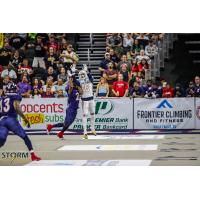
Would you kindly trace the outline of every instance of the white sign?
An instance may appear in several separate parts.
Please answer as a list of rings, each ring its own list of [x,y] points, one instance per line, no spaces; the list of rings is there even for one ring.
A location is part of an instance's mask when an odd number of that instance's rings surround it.
[[[96,103],[95,112],[95,129],[98,130],[110,130],[108,129],[116,130],[120,130],[133,129],[133,101],[127,98],[125,99],[118,99],[107,98],[103,99],[95,99],[95,105]],[[82,109],[79,109],[76,120],[75,121],[71,126],[70,128],[75,130],[78,129],[83,129],[82,124]],[[89,117],[88,120],[88,130],[90,125]]]
[[[195,121],[194,102],[194,98],[172,98],[152,99],[136,98],[138,99],[134,99],[134,128],[137,129],[194,129],[195,127]]]

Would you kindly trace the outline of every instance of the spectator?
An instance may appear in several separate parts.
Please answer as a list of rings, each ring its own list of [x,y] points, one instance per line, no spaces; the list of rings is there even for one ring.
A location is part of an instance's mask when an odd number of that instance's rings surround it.
[[[46,83],[47,84],[42,86],[44,92],[46,93],[48,87],[49,89],[50,87],[50,91],[53,96],[54,96],[56,89],[55,91],[55,86],[53,84],[53,78],[51,77],[49,77],[46,82]]]
[[[136,60],[138,64],[141,63],[142,59],[145,59],[150,66],[151,62],[151,61],[149,57],[145,55],[145,51],[143,50],[141,50],[140,53],[140,55],[136,56]]]
[[[41,36],[37,36],[37,40],[35,44],[35,55],[33,61],[32,67],[37,68],[39,66],[41,68],[46,69],[45,63],[44,61],[44,57],[46,53],[43,42],[42,43],[42,38]]]
[[[10,77],[7,75],[5,75],[2,81],[2,85],[1,90],[2,88],[4,92],[6,88],[6,87],[10,80]]]
[[[134,53],[134,57],[135,56],[139,55],[140,51],[141,49],[142,51],[142,49],[139,44],[139,42],[136,38],[134,41],[134,43],[132,47],[132,52]]]
[[[55,70],[57,70],[57,65],[59,62],[58,56],[54,53],[54,49],[51,45],[49,48],[49,50],[47,54],[44,59],[45,61],[46,67],[52,66],[54,69]]]
[[[195,86],[193,81],[190,81],[189,85],[186,91],[186,97],[195,97]]]
[[[170,98],[173,97],[173,91],[174,93],[173,88],[171,88],[169,84],[166,82],[163,83],[162,93],[162,97],[166,98]]]
[[[11,39],[10,40],[9,44],[17,50],[19,49],[25,45],[26,41],[23,37],[19,36],[19,34],[15,33]]]
[[[51,88],[52,90],[52,88],[48,86],[47,86],[45,90],[42,94],[42,98],[53,98],[54,96],[54,92],[53,94]]]
[[[40,92],[41,94],[40,90],[35,88],[32,92],[32,98],[37,99],[37,98],[41,98],[41,96]]]
[[[59,78],[57,82],[57,85],[54,85],[55,89],[55,91],[58,97],[58,91],[61,90],[63,91],[63,94],[66,98],[67,94],[65,90],[66,85],[63,84],[63,79]]]
[[[3,79],[4,77],[4,76],[8,75],[10,79],[14,80],[13,81],[17,79],[17,75],[15,71],[13,69],[13,65],[10,63],[12,62],[10,62],[5,70],[2,71],[1,76]]]
[[[117,34],[119,33],[113,33],[111,36],[107,37],[106,44],[108,47],[113,48],[117,55],[120,56],[123,51],[122,44],[122,38]]]
[[[113,95],[112,90],[112,86],[115,81],[116,81],[117,77],[117,72],[114,68],[114,66],[112,62],[111,61],[108,65],[108,69],[104,71],[103,76],[108,84],[109,86],[109,97],[112,97]]]
[[[105,59],[101,61],[99,68],[100,73],[101,71],[101,76],[102,76],[104,71],[108,69],[108,63],[110,63],[111,62],[110,55],[109,53],[105,53]]]
[[[174,97],[185,97],[185,92],[180,83],[177,83],[174,89]]]
[[[194,87],[195,93],[195,97],[200,97],[200,77],[198,76],[196,76],[195,79],[195,89]]]
[[[53,78],[53,82],[55,82],[57,79],[57,75],[54,70],[52,66],[50,66],[47,71],[47,80],[50,76],[51,77]]]
[[[128,83],[124,81],[123,80],[123,76],[124,75],[120,74],[118,76],[118,81],[114,82],[112,88],[112,90],[115,96],[118,97],[126,97],[128,93]]]
[[[143,97],[143,90],[141,86],[140,88],[140,85],[136,82],[132,82],[132,86],[129,87],[129,91],[128,96],[131,98]]]
[[[134,74],[134,76],[137,76],[139,71],[138,65],[135,59],[133,59],[132,61],[131,74],[131,78]]]
[[[17,70],[19,65],[22,63],[23,59],[19,54],[19,52],[17,49],[14,53],[14,55],[12,59],[10,60],[15,69]]]
[[[14,52],[15,50],[11,45],[10,47],[9,40],[8,38],[5,38],[4,42],[4,46],[3,46],[5,50],[7,50],[11,55],[11,52]]]
[[[20,93],[22,97],[26,98],[30,98],[31,96],[31,87],[28,83],[28,80],[26,76],[24,74],[21,79],[21,83],[20,81],[17,85],[19,89],[19,93]]]
[[[49,35],[46,33],[37,33],[36,35],[36,39],[39,38],[41,38],[41,41],[45,47],[48,43],[49,41]]]
[[[148,79],[150,80],[147,80],[145,85],[142,86],[145,94],[148,92],[148,89],[149,91],[152,86],[152,80]]]
[[[123,35],[123,46],[125,49],[126,52],[128,49],[128,48],[131,49],[132,49],[132,48],[134,41],[132,37],[132,34],[130,33],[126,34],[125,32]]]
[[[140,33],[138,37],[135,38],[139,41],[139,43],[143,50],[144,48],[145,50],[145,46],[148,44],[149,38],[147,36],[146,37],[144,33]]]
[[[67,78],[66,71],[64,67],[61,67],[60,70],[60,74],[58,74],[57,79],[62,79],[64,84],[66,81],[67,83]]]
[[[24,55],[27,60],[28,58],[28,61],[31,67],[32,65],[35,53],[34,44],[32,42],[28,42],[24,51]]]
[[[64,67],[66,67],[66,70],[70,70],[71,72],[71,68],[72,66],[74,67],[78,61],[79,59],[78,55],[73,51],[73,48],[71,44],[68,44],[67,47],[67,49],[62,51],[61,56],[60,54],[60,59],[61,57],[63,64],[64,62]]]
[[[53,53],[55,49],[55,53],[59,48],[59,47],[56,41],[55,42],[55,37],[51,34],[49,37],[49,42],[48,46],[49,50],[51,47],[53,49]]]
[[[121,71],[121,68],[123,64],[126,64],[127,66],[127,70],[130,71],[131,67],[131,63],[127,61],[127,56],[126,55],[122,55],[121,60],[118,64],[117,67],[118,71]]]
[[[121,68],[119,74],[122,74],[123,76],[123,81],[128,82],[130,78],[130,74],[128,70],[127,64],[125,63],[124,62],[121,66]]]
[[[130,47],[127,47],[127,53],[126,51],[127,61],[131,63],[132,60],[135,54],[133,53]]]
[[[139,72],[145,72],[145,70],[149,69],[149,64],[148,64],[146,59],[144,58],[142,58],[140,63],[138,64],[138,68]]]
[[[64,94],[64,90],[60,89],[57,91],[57,98],[62,98],[66,97]]]
[[[25,72],[29,75],[31,75],[33,73],[32,69],[29,65],[28,63],[28,59],[24,58],[22,62],[22,64],[19,64],[18,69],[18,74],[23,74]]]
[[[150,88],[149,86],[145,92],[145,96],[143,97],[148,98],[158,98],[162,97],[162,92],[161,87],[160,89],[156,83],[152,83]]]
[[[41,80],[40,82],[38,78],[34,78],[33,81],[32,86],[32,90],[33,92],[36,88],[41,94],[43,92],[41,90],[42,86],[44,83],[42,85],[42,81]]]
[[[109,93],[109,87],[108,83],[107,83],[105,78],[103,76],[102,78],[101,76],[100,81],[97,86],[96,91],[96,97],[108,97]]]
[[[117,65],[117,63],[121,60],[119,58],[113,49],[110,49],[109,52],[110,56],[110,60],[115,64],[116,67]]]
[[[149,40],[149,44],[145,47],[145,55],[149,56],[151,58],[149,59],[154,59],[154,55],[155,57],[158,53],[158,48],[155,44],[154,45],[152,40]]]

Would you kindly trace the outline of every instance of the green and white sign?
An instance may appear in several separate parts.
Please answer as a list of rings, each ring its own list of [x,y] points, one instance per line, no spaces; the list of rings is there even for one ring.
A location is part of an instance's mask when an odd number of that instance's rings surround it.
[[[133,129],[133,101],[127,98],[128,99],[115,99],[109,98],[111,99],[95,99],[95,126],[96,130],[115,129],[123,130],[126,129]],[[70,128],[73,129],[82,129],[82,109],[80,108],[78,112],[77,117],[75,121],[71,126]],[[89,117],[87,121],[88,123],[88,130],[90,127],[90,119]]]

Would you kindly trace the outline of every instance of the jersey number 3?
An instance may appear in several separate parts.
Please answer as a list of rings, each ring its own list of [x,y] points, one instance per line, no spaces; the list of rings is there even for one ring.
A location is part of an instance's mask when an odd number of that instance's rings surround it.
[[[10,109],[10,99],[8,98],[4,99],[1,99],[0,102],[0,112],[4,112],[7,113]]]

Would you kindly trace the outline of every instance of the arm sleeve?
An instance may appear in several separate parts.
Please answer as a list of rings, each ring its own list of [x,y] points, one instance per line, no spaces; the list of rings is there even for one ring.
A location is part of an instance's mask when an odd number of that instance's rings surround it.
[[[91,73],[86,74],[88,75],[89,80],[93,83],[93,78],[91,74]]]
[[[72,76],[74,84],[78,86],[80,86],[80,82],[76,79],[75,75]]]

